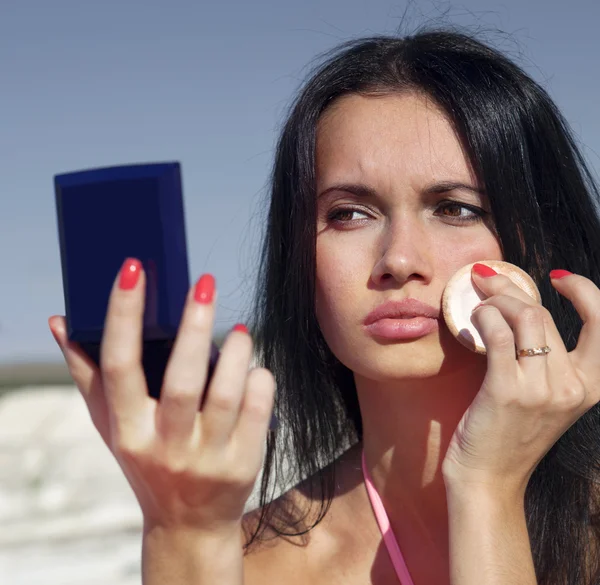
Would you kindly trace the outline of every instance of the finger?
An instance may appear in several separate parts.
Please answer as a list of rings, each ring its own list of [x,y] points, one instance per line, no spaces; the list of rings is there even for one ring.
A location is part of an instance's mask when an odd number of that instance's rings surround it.
[[[180,326],[165,373],[157,415],[157,428],[168,443],[179,444],[189,439],[198,417],[198,410],[207,377],[215,309],[215,281],[213,275],[205,274],[197,282],[195,286],[189,293]]]
[[[147,387],[142,364],[142,339],[145,281],[141,264],[138,260],[129,258],[125,261],[114,284],[109,301],[100,353],[100,367],[110,415],[122,420],[135,418],[148,400]]]
[[[547,345],[548,335],[546,331],[547,327],[552,330],[553,321],[551,316],[545,308],[537,304],[529,304],[511,296],[501,295],[496,295],[487,299],[482,305],[493,306],[499,310],[502,316],[512,330],[517,350],[543,347]],[[541,356],[519,356],[518,359],[523,371],[535,375],[542,375],[547,365],[547,355]],[[564,347],[557,331],[556,336],[552,341],[551,347],[559,356],[561,351],[564,355]]]
[[[201,415],[202,437],[208,442],[215,445],[221,445],[229,440],[236,425],[244,394],[252,353],[252,342],[250,337],[246,332],[234,330],[230,333],[222,347],[221,352],[213,377],[210,384]]]
[[[471,315],[471,320],[478,331],[486,348],[488,369],[492,373],[502,373],[509,378],[516,373],[515,344],[513,332],[499,310],[492,305],[483,304],[476,308]]]
[[[70,373],[87,406],[92,421],[105,443],[110,446],[109,440],[110,430],[107,406],[98,369],[92,361],[78,345],[68,340],[66,329],[65,319],[60,316],[53,316],[48,321],[51,332],[63,354]]]
[[[472,276],[478,288],[484,289],[489,298],[484,301],[486,304],[492,298],[496,296],[500,297],[505,296],[512,297],[521,301],[525,304],[535,307],[541,307],[548,344],[552,343],[552,347],[564,347],[562,338],[550,313],[526,292],[517,285],[508,277],[502,274],[498,274],[490,277],[483,277],[474,272]],[[521,347],[519,339],[516,339],[517,346]]]
[[[597,380],[600,375],[600,361],[597,357],[600,353],[600,290],[591,280],[580,275],[569,273],[564,275],[565,271],[551,271],[551,281],[556,290],[570,301],[581,318],[583,323],[576,348],[571,354],[578,367],[588,372]]]
[[[483,276],[472,270],[472,279],[475,285],[488,297],[496,295],[508,295],[519,299],[523,302],[531,305],[538,304],[537,300],[532,297],[520,287],[510,278],[503,274],[497,274],[489,276]]]
[[[249,371],[244,396],[237,424],[233,436],[233,441],[238,452],[238,459],[245,462],[251,473],[257,474],[262,462],[266,437],[273,408],[275,389],[275,380],[271,372],[263,368],[256,368]]]
[[[520,301],[522,306],[514,302],[510,303],[512,310],[504,303],[504,310],[501,311],[513,330],[515,339],[516,350],[538,347],[543,347],[548,344],[536,345],[536,338],[550,340],[550,347],[559,352],[564,346],[561,337],[549,312],[541,306],[537,300],[532,297],[505,274],[493,274],[489,276],[483,276],[472,270],[472,278],[476,286],[488,296],[486,303],[492,298],[514,299]],[[540,368],[539,359],[535,359],[536,363],[530,362],[534,358],[543,358],[548,356],[519,356],[518,360],[527,373]],[[540,321],[543,322],[544,332],[536,335],[536,331],[540,332]],[[528,305],[532,309],[525,309]],[[487,274],[496,272],[492,270]],[[521,321],[523,326],[518,326]]]

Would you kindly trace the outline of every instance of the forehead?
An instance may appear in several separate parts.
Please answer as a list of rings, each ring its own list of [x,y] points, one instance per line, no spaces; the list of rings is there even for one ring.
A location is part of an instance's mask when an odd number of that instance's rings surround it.
[[[384,173],[390,178],[400,175],[419,181],[458,179],[475,181],[470,164],[448,118],[430,98],[410,93],[374,96],[367,96],[354,94],[341,98],[326,111],[319,122],[317,129],[316,162],[318,182],[340,180],[375,181]]]

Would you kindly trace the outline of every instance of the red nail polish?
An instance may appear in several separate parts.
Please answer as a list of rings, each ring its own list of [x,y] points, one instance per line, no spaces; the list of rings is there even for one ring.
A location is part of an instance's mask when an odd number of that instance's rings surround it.
[[[573,274],[573,273],[566,270],[559,269],[555,269],[550,272],[549,275],[551,279],[560,279]]]
[[[134,288],[138,282],[141,270],[141,263],[139,260],[132,258],[127,258],[122,267],[119,280],[119,288],[123,290],[130,290]]]
[[[499,274],[495,270],[488,266],[480,263],[475,263],[472,269],[476,274],[482,277],[489,277]]]
[[[246,326],[238,323],[238,324],[235,325],[232,330],[248,334],[249,332]]]
[[[215,278],[210,274],[203,274],[195,286],[194,295],[194,300],[199,303],[204,304],[208,304],[212,302],[214,296],[215,284]]]

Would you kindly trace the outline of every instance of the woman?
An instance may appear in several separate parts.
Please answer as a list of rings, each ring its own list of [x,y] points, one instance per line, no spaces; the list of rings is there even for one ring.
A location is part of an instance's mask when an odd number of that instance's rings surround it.
[[[436,30],[405,38],[364,39],[340,48],[315,72],[296,100],[278,145],[253,332],[262,367],[249,370],[252,340],[241,325],[227,337],[203,412],[195,412],[205,377],[213,315],[214,278],[204,274],[190,294],[158,404],[147,397],[139,356],[144,275],[137,260],[127,261],[113,289],[104,335],[101,370],[96,371],[74,344],[67,343],[63,319],[53,317],[49,322],[98,429],[132,485],[144,514],[143,573],[145,583],[357,583],[587,585],[600,582],[600,521],[598,515],[600,360],[600,225],[597,214],[598,192],[561,116],[545,92],[506,58],[469,36]],[[474,261],[472,280],[487,298],[471,317],[487,348],[487,357],[470,352],[452,337],[440,313],[442,291],[455,270]],[[243,508],[261,464],[276,380],[276,410],[284,437],[268,437],[260,509],[243,517]],[[496,258],[518,265],[533,277],[541,292],[543,308],[484,262]],[[298,478],[307,478],[269,505],[281,447],[286,446]],[[514,354],[532,348],[548,348],[540,355]]]

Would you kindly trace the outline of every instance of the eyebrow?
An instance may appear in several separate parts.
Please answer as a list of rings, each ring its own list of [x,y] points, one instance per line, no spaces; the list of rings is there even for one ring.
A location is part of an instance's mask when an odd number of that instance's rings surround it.
[[[379,195],[376,190],[363,184],[345,183],[341,183],[329,187],[319,194],[317,199],[333,191],[343,191],[351,193],[359,197],[370,198],[375,198]],[[484,190],[465,183],[448,181],[444,181],[433,184],[423,191],[426,194],[434,194],[443,193],[456,190],[461,190],[471,192],[478,195],[484,195]]]

